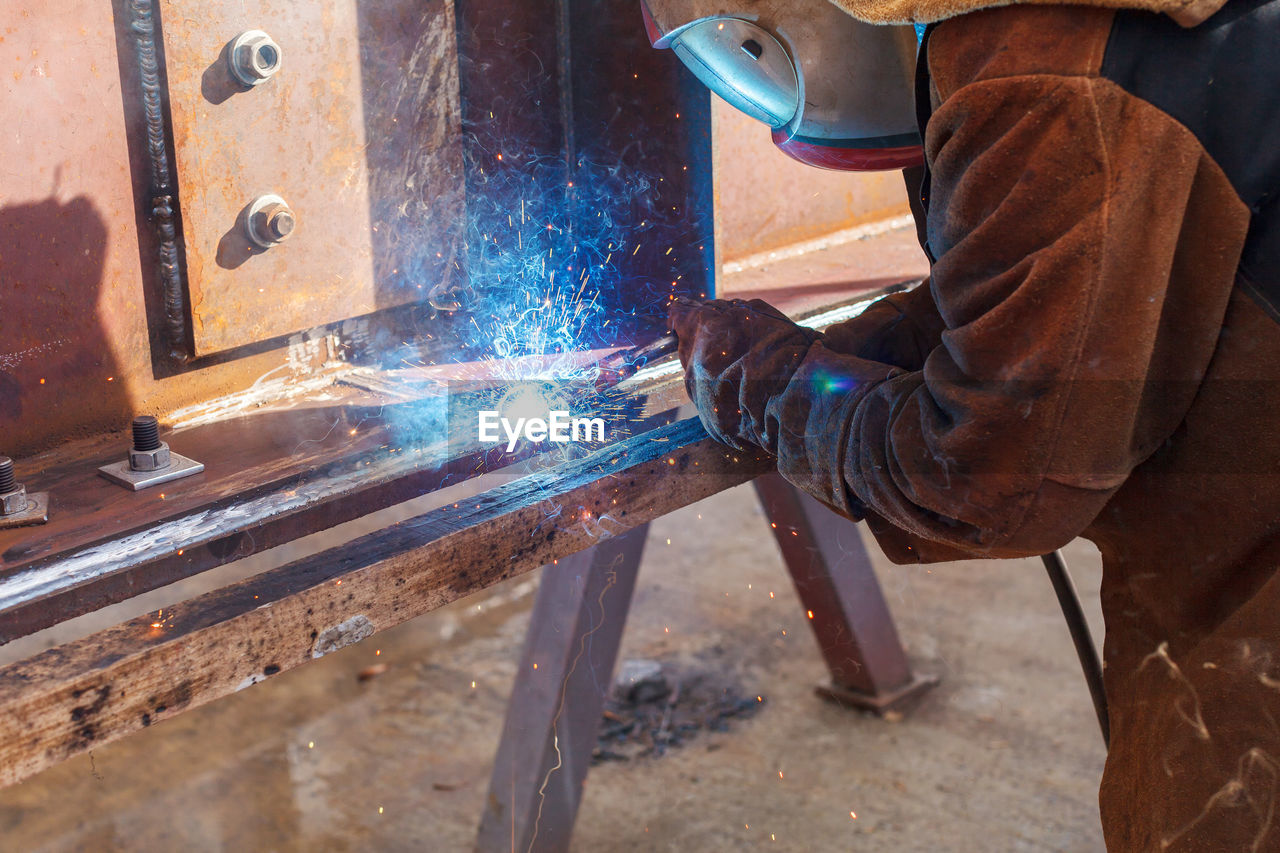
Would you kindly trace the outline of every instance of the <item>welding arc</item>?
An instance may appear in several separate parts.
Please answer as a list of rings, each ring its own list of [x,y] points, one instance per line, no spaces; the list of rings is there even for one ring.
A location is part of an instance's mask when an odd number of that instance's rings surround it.
[[[1076,589],[1061,553],[1056,551],[1041,556],[1065,618],[1086,680],[1105,745],[1109,747],[1109,714],[1103,679],[1103,668]]]

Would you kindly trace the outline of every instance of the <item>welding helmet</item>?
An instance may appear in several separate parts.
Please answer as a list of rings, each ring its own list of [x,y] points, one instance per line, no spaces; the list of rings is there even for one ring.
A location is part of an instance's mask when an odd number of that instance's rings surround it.
[[[859,22],[826,0],[640,0],[650,41],[655,47],[672,49],[697,78],[734,107],[772,127],[774,143],[788,155],[806,164],[837,170],[899,169],[924,164],[914,105],[914,72],[918,38],[911,26],[877,26]]]

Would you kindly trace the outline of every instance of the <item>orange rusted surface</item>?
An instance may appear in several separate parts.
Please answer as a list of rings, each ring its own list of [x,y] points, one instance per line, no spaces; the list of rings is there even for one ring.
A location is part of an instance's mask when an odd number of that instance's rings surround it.
[[[263,0],[160,0],[160,12],[196,356],[224,351],[416,300],[444,278],[455,275],[463,206],[456,43],[450,2],[393,0],[286,3]],[[246,87],[232,78],[225,47],[238,33],[252,28],[267,32],[281,48],[281,70],[258,86]],[[280,195],[296,215],[297,227],[287,241],[266,250],[256,247],[244,233],[245,210],[256,197],[266,194]]]
[[[111,3],[82,1],[51,5],[33,0],[17,0],[0,9],[0,113],[6,117],[6,132],[0,135],[0,449],[0,454],[22,455],[64,439],[124,427],[136,407],[159,406],[226,385],[235,371],[220,370],[209,380],[184,385],[153,379],[129,143],[117,50],[117,22]]]

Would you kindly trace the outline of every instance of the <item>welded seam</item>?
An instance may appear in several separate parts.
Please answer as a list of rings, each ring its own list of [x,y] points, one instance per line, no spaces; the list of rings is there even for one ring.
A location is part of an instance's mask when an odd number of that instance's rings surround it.
[[[176,207],[171,183],[159,65],[155,37],[155,12],[153,0],[130,0],[130,28],[134,34],[141,84],[150,175],[149,194],[151,206],[150,217],[154,225],[158,242],[158,267],[162,291],[164,320],[163,333],[171,357],[185,360],[188,355],[186,344],[186,303],[176,231]]]

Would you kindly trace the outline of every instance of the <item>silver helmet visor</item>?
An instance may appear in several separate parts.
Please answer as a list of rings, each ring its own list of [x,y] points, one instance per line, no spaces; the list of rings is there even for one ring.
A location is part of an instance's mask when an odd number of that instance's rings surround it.
[[[782,127],[791,120],[799,108],[800,88],[794,64],[784,48],[772,34],[750,22],[734,18],[703,20],[692,25],[673,42],[672,50],[702,83],[730,104],[748,115],[773,127]]]
[[[914,70],[917,40],[912,27],[874,26],[857,21],[826,0],[790,0],[784,4],[762,0],[641,0],[646,26],[654,46],[671,48],[697,79],[735,108],[772,127],[774,142],[788,155],[808,164],[835,169],[866,170],[900,168],[924,162],[914,107]]]

